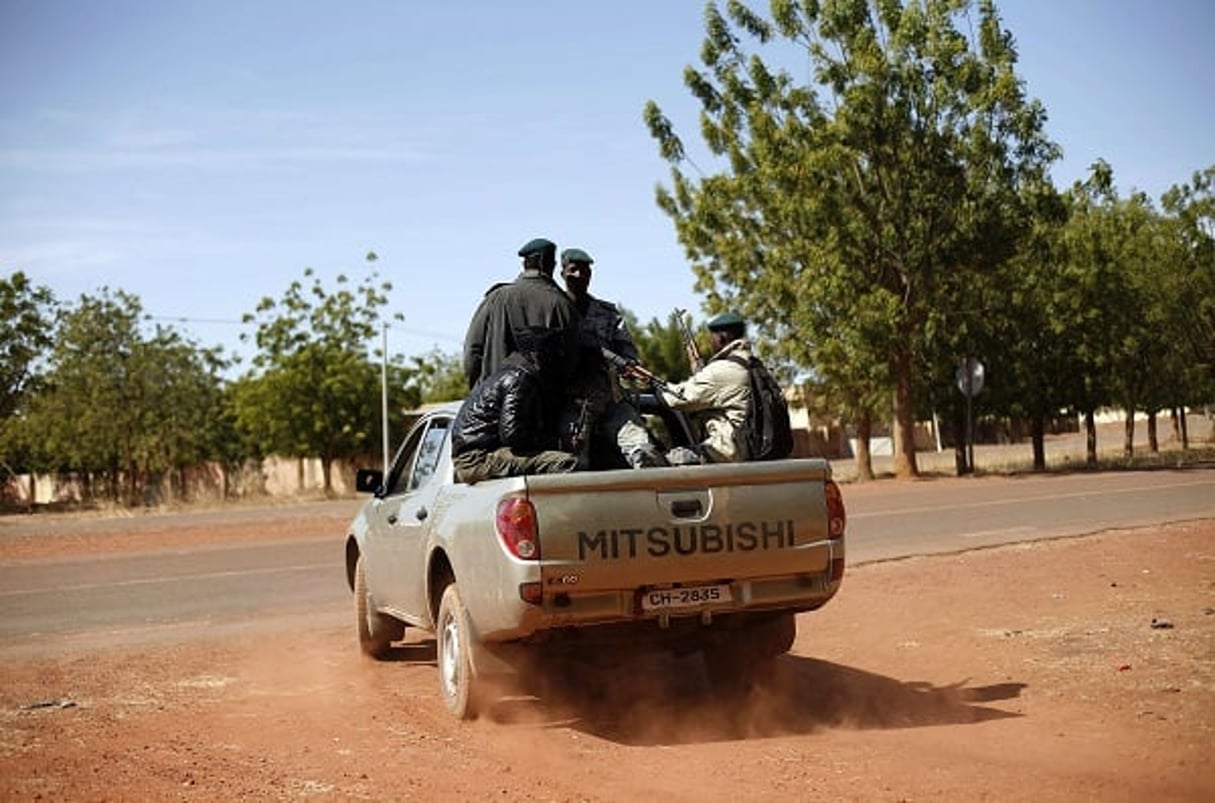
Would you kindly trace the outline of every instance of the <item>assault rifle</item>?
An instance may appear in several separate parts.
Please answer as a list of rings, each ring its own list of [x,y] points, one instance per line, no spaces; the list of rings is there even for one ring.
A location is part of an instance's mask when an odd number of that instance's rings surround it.
[[[577,419],[569,424],[568,430],[564,433],[566,442],[562,444],[562,448],[568,447],[568,451],[576,455],[581,454],[589,439],[592,420],[591,409],[591,400],[589,397],[581,400],[579,404],[579,413]]]
[[[691,373],[695,373],[704,367],[705,361],[701,355],[697,344],[685,318],[686,310],[675,308],[674,313],[678,322],[684,342],[685,351],[688,359]]]
[[[641,365],[638,361],[629,359],[605,347],[600,347],[603,356],[609,363],[625,373],[631,374],[682,400],[683,396],[679,390]]]

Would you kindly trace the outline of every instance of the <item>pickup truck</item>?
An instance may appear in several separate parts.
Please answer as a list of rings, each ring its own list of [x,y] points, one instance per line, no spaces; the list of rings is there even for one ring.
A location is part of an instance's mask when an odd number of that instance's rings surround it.
[[[354,599],[360,648],[374,658],[387,658],[408,625],[435,634],[441,696],[452,715],[470,720],[490,701],[484,697],[486,677],[518,671],[527,657],[614,665],[647,650],[702,654],[706,677],[714,689],[735,694],[751,688],[794,643],[796,613],[818,609],[838,592],[844,572],[845,509],[827,461],[818,459],[608,470],[502,478],[469,485],[453,481],[449,433],[459,404],[453,403],[425,413],[409,431],[387,471],[359,469],[358,490],[372,493],[350,524],[345,543],[345,571]]]

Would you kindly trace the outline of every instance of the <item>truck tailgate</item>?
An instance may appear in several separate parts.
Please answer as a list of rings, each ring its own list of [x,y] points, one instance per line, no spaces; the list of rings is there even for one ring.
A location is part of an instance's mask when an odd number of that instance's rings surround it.
[[[547,585],[576,583],[576,592],[722,582],[741,577],[752,578],[818,573],[828,570],[833,551],[827,540],[828,518],[823,484],[830,478],[830,467],[824,460],[804,459],[766,462],[528,477],[528,492],[537,510],[543,583]]]

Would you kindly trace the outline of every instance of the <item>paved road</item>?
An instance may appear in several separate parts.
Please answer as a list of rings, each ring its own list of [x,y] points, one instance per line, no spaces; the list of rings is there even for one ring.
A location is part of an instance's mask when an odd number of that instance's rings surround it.
[[[885,482],[843,486],[848,518],[848,558],[850,564],[910,555],[949,552],[999,544],[1088,533],[1113,528],[1137,527],[1190,519],[1215,518],[1215,469],[1188,469],[1065,475],[954,479],[906,483]]]
[[[298,629],[305,639],[309,627],[342,621],[350,615],[339,540],[327,537],[64,559],[22,562],[0,566],[0,653],[66,650],[82,640],[92,643],[187,639],[267,628]],[[1199,518],[1215,519],[1215,468],[1014,478],[954,479],[907,483],[886,482],[844,486],[848,513],[848,555],[850,564],[903,556],[962,550],[981,546]],[[352,508],[351,502],[330,503],[336,511]],[[295,515],[287,507],[276,515]]]

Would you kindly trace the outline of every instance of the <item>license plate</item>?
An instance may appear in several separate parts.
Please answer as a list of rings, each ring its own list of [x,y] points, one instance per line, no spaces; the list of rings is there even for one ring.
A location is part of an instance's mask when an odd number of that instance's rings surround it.
[[[679,609],[728,602],[732,600],[731,588],[729,584],[698,586],[664,589],[653,589],[642,591],[641,608],[646,611]]]

